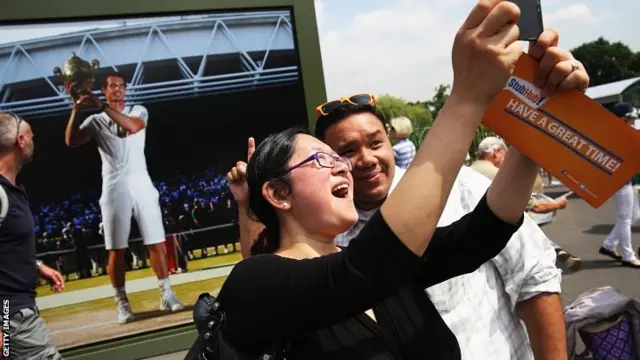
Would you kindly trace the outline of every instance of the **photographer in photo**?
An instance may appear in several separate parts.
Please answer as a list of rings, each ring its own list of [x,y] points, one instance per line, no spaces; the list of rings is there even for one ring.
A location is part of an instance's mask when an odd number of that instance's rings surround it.
[[[0,216],[3,220],[0,224],[0,299],[3,305],[3,333],[3,356],[16,360],[62,359],[49,337],[49,333],[36,305],[36,286],[39,275],[51,283],[54,291],[59,292],[64,288],[64,281],[60,273],[48,267],[36,258],[36,245],[33,216],[25,189],[16,183],[16,177],[24,165],[31,162],[34,149],[33,134],[30,125],[22,118],[12,113],[0,112]],[[5,327],[7,318],[9,319],[9,332]]]

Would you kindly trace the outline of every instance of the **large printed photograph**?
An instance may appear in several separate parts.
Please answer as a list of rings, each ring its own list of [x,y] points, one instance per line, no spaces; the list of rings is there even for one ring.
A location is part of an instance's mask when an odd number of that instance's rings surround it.
[[[246,159],[247,140],[251,135],[257,141],[278,130],[307,123],[292,16],[289,9],[270,11],[222,13],[3,26],[0,31],[0,111],[11,112],[27,120],[33,129],[35,148],[32,162],[24,167],[17,180],[27,191],[34,218],[38,259],[61,273],[66,281],[65,290],[57,294],[43,281],[37,288],[37,304],[59,350],[191,321],[191,306],[201,292],[215,292],[240,256],[237,223],[237,208],[227,187],[225,174],[237,161]]]

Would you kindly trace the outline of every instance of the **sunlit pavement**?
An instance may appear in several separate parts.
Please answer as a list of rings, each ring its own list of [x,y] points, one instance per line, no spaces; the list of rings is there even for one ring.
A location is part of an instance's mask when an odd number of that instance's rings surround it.
[[[615,223],[615,203],[613,198],[596,210],[580,198],[571,198],[566,209],[559,211],[555,221],[543,227],[546,234],[569,252],[579,257],[583,260],[582,268],[576,272],[565,270],[563,277],[563,291],[562,298],[565,305],[571,302],[582,293],[591,289],[608,285],[619,289],[623,294],[640,299],[640,269],[623,267],[620,263],[598,253],[599,248]],[[632,228],[634,251],[640,246],[640,223]],[[565,189],[560,189],[559,194]]]

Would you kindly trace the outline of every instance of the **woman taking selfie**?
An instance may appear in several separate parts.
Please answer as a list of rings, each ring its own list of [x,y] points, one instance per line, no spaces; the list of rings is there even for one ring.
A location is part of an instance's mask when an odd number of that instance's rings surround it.
[[[518,29],[514,24],[520,14],[514,3],[495,0],[481,2],[472,11],[457,35],[453,48],[454,81],[451,94],[407,171],[392,194],[347,248],[337,248],[332,240],[347,230],[359,219],[353,203],[353,183],[350,160],[338,156],[330,147],[302,130],[292,129],[270,136],[256,149],[246,169],[251,210],[267,228],[266,242],[254,245],[264,253],[250,257],[236,265],[221,290],[218,298],[225,316],[221,331],[224,341],[249,360],[275,347],[286,346],[286,359],[460,359],[459,344],[423,291],[427,287],[474,270],[501,251],[520,225],[538,167],[512,148],[486,195],[473,211],[448,227],[435,228],[477,127],[496,94],[502,89],[522,51],[517,41]],[[471,254],[474,261],[459,263],[444,255],[456,252]],[[572,85],[563,81],[552,86],[552,90]],[[545,75],[558,75],[555,68]]]

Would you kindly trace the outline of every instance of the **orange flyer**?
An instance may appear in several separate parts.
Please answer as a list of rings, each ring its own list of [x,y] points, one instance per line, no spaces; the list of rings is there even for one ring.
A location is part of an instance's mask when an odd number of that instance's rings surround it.
[[[549,172],[593,207],[598,208],[610,198],[622,186],[640,171],[640,132],[627,124],[598,103],[579,91],[573,91],[555,94],[549,97],[542,97],[540,89],[533,85],[538,63],[526,53],[517,62],[514,72],[483,118],[483,123],[509,143]]]

